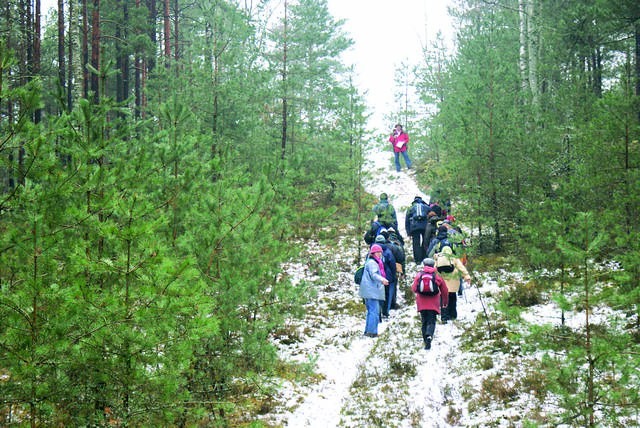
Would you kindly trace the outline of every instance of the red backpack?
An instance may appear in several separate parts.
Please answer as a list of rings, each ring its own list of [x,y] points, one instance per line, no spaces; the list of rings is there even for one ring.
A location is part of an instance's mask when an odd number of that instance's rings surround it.
[[[437,295],[440,291],[438,286],[436,283],[436,276],[435,272],[433,273],[421,272],[417,288],[417,293],[427,296],[433,296]]]

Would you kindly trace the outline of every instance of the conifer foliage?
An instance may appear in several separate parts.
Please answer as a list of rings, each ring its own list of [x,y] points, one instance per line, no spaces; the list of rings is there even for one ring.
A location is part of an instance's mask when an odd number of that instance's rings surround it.
[[[334,191],[353,182],[355,173],[340,166],[359,142],[336,140],[335,123],[345,132],[361,128],[365,118],[355,96],[316,100],[318,86],[328,82],[339,95],[351,90],[339,61],[314,69],[303,69],[304,61],[316,61],[309,53],[332,59],[350,44],[329,18],[326,1],[300,3],[314,13],[295,13],[290,17],[294,28],[314,27],[323,37],[304,47],[301,33],[295,68],[289,76],[295,96],[293,117],[303,111],[308,124],[295,123],[295,156],[283,160],[279,155],[278,74],[274,60],[279,48],[266,43],[274,10],[222,1],[195,4],[111,1],[68,3],[51,12],[44,28],[47,35],[42,53],[32,50],[36,10],[19,8],[22,2],[11,0],[0,18],[0,179],[0,426],[13,422],[35,426],[162,426],[227,425],[252,405],[241,397],[269,392],[266,378],[279,364],[270,340],[288,317],[301,316],[301,302],[311,292],[304,284],[293,287],[279,267],[297,254],[290,241],[325,214],[324,207],[343,206],[348,193]],[[33,69],[35,53],[62,66]],[[322,169],[306,168],[317,160]],[[326,171],[336,171],[325,181]]]
[[[424,146],[425,182],[460,198],[456,212],[469,219],[476,233],[476,249],[481,253],[502,253],[542,284],[541,289],[558,304],[560,326],[531,326],[534,352],[545,352],[545,379],[560,401],[553,423],[586,426],[628,424],[638,406],[637,377],[632,368],[638,365],[640,273],[638,269],[640,198],[640,110],[638,86],[640,79],[640,11],[637,2],[575,2],[563,3],[526,0],[495,2],[464,0],[453,12],[460,23],[455,53],[443,59],[438,44],[424,55],[433,61],[419,67],[417,87],[423,102],[435,113],[423,123],[431,132]],[[610,326],[591,323],[592,313],[603,314],[610,310],[623,314],[624,322],[612,317]],[[565,311],[584,311],[584,327],[574,328],[565,325]],[[505,317],[514,310],[506,298]]]

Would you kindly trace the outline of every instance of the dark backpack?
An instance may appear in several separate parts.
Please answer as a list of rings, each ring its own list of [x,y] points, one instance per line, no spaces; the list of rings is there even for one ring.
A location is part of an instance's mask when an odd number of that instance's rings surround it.
[[[446,247],[450,247],[453,253],[453,247],[447,238],[442,239],[434,238],[430,244],[427,255],[429,257],[434,258],[434,256],[442,251]]]
[[[372,222],[370,227],[365,233],[363,237],[364,241],[369,245],[373,244],[375,241],[376,237],[383,228],[383,226],[378,222]]]
[[[437,295],[440,291],[435,279],[437,275],[434,273],[432,274],[424,272],[421,272],[419,281],[417,287],[417,293],[427,296],[433,296]]]
[[[361,283],[364,272],[364,266],[361,266],[355,271],[354,276],[354,282],[359,285]]]
[[[427,219],[427,214],[428,209],[426,205],[427,204],[420,203],[416,203],[415,205],[415,209],[413,218],[416,220],[421,221]]]
[[[358,267],[354,273],[354,282],[359,285],[361,282],[363,277],[366,264],[367,263],[369,257],[368,254],[362,266]]]

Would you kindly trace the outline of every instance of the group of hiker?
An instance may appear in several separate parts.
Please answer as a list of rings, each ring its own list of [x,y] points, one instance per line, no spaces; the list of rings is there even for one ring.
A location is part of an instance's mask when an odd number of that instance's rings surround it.
[[[404,228],[407,237],[411,237],[412,242],[413,260],[419,268],[412,281],[411,288],[415,295],[417,309],[421,316],[422,334],[425,349],[430,349],[434,335],[438,314],[443,323],[457,319],[457,297],[462,294],[463,283],[470,284],[470,277],[466,268],[465,235],[452,214],[450,201],[432,200],[428,203],[420,196],[416,196],[406,212]],[[399,231],[396,212],[386,193],[382,193],[378,202],[372,208],[373,219],[370,227],[364,235],[365,242],[370,246],[359,289],[359,295],[364,301],[367,311],[364,335],[370,337],[378,337],[378,323],[389,315],[389,310],[397,308],[396,298],[399,278],[406,278],[408,259],[405,254],[404,241]]]

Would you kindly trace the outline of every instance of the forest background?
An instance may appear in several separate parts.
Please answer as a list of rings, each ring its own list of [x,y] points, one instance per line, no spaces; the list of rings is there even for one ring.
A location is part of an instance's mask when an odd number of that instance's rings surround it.
[[[53,15],[43,23],[40,1],[8,0],[0,10],[0,372],[0,420],[3,425],[102,425],[113,418],[125,425],[236,425],[261,408],[266,378],[304,373],[280,360],[270,339],[283,335],[287,319],[304,316],[303,303],[314,297],[312,284],[293,285],[281,269],[307,239],[334,240],[348,229],[359,246],[373,198],[362,191],[364,149],[386,138],[367,129],[368,107],[353,80],[353,68],[339,58],[352,42],[323,0],[273,2],[146,0],[59,1]],[[526,0],[494,2],[460,0],[452,11],[457,29],[454,54],[439,39],[416,55],[415,65],[398,69],[397,90],[417,95],[388,116],[410,130],[418,180],[433,195],[453,198],[457,214],[473,232],[473,254],[488,270],[496,259],[530,273],[532,279],[504,295],[503,318],[515,322],[519,309],[550,289],[561,308],[589,309],[604,304],[627,314],[623,325],[586,325],[584,330],[542,326],[530,333],[563,356],[546,365],[548,388],[567,396],[566,409],[579,426],[610,425],[638,409],[638,343],[640,336],[639,166],[640,162],[640,5],[633,0],[572,2]]]

